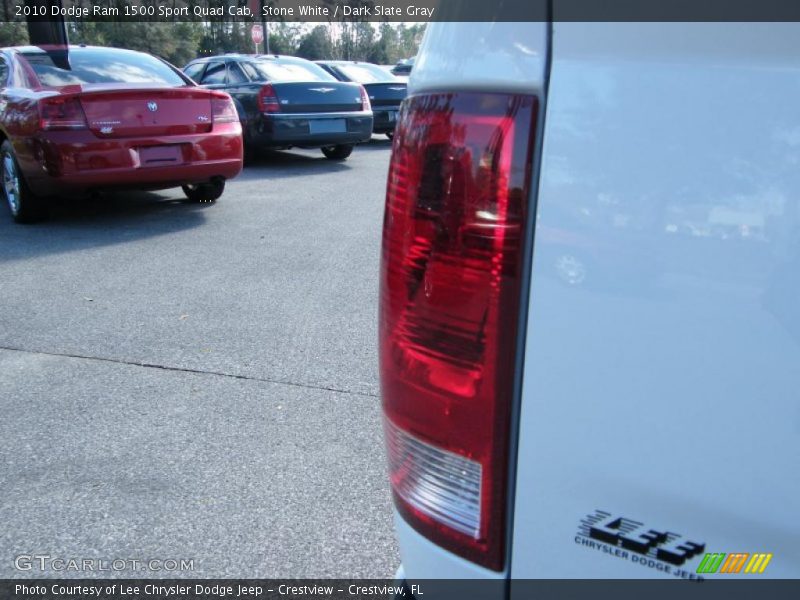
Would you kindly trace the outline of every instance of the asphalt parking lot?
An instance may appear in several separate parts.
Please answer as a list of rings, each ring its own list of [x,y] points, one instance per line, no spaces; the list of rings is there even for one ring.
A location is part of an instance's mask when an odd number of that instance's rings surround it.
[[[66,559],[193,559],[195,571],[168,576],[229,577],[391,577],[400,561],[392,532],[390,496],[385,476],[378,393],[376,349],[377,275],[389,140],[376,136],[343,163],[328,162],[318,150],[273,153],[251,162],[215,206],[185,203],[180,189],[154,193],[124,193],[58,204],[50,222],[31,226],[14,225],[5,206],[0,211],[0,577],[79,576],[83,573],[15,570],[14,558],[21,554],[45,554]],[[126,571],[119,576],[166,576]]]

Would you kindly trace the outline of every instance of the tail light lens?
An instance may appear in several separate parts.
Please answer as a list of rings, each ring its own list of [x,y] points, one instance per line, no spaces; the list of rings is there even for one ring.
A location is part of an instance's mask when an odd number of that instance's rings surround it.
[[[525,232],[529,218],[528,201],[538,102],[534,96],[470,93],[443,93],[410,97],[403,104],[394,143],[388,181],[382,248],[379,321],[381,382],[390,477],[396,508],[415,529],[445,548],[494,570],[504,568],[509,440],[521,290],[520,285]]]
[[[72,130],[85,129],[88,127],[85,115],[81,105],[79,99],[75,97],[53,97],[39,100],[40,130]]]
[[[360,88],[361,101],[362,107],[362,111],[371,111],[371,105],[368,94],[363,84]]]
[[[264,113],[272,113],[280,111],[280,105],[276,94],[272,85],[268,84],[262,87],[259,91],[257,102],[260,111]]]
[[[213,97],[211,101],[212,105],[212,119],[214,123],[223,123],[238,122],[238,114],[231,98],[227,96],[220,96],[218,97]]]

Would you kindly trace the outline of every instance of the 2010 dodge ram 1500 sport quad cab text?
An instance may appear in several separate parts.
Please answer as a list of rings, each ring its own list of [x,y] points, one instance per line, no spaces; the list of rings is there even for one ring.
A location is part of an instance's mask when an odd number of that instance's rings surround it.
[[[800,26],[796,23],[449,23],[430,23],[412,73],[396,131],[387,188],[380,280],[380,372],[388,462],[402,562],[398,576],[410,582],[429,579],[635,579],[798,578],[800,574],[800,451],[800,306]]]

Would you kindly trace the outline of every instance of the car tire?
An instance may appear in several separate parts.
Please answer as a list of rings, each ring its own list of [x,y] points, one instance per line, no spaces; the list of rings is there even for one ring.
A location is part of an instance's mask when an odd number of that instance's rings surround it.
[[[187,184],[182,186],[183,191],[186,196],[191,202],[204,203],[213,203],[223,194],[225,187],[225,180],[220,178],[207,183],[193,184]]]
[[[327,146],[322,147],[321,149],[326,158],[333,160],[344,160],[348,158],[354,149],[354,144],[339,144],[341,145]]]
[[[393,140],[394,136],[394,132],[386,132],[386,136],[389,140]]]
[[[6,140],[0,146],[0,169],[2,173],[2,185],[3,193],[15,223],[33,223],[45,219],[47,215],[47,207],[44,199],[33,194],[27,186],[16,159],[13,147],[10,141]]]

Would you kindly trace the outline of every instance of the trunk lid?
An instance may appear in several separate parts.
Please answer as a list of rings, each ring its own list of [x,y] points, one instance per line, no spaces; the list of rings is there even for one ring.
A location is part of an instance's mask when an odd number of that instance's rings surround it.
[[[280,83],[276,82],[271,84],[278,99],[281,113],[313,113],[362,111],[362,105],[359,84],[333,81],[320,81],[316,82],[288,82]]]
[[[387,82],[381,83],[364,84],[373,107],[398,107],[405,98],[407,94],[407,84],[404,82]]]
[[[135,137],[157,135],[183,135],[210,132],[212,127],[211,96],[206,90],[195,88],[169,88],[115,89],[109,86],[93,89],[84,86],[79,98],[90,129],[98,137],[109,138]]]

